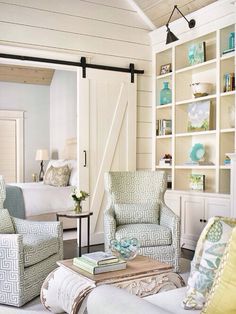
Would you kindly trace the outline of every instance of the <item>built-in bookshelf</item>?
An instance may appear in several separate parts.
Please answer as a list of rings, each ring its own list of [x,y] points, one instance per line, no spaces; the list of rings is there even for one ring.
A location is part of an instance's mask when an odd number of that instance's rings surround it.
[[[235,23],[194,39],[172,45],[170,48],[166,45],[164,50],[157,50],[154,55],[155,71],[155,116],[156,114],[154,130],[160,129],[160,121],[167,121],[171,126],[171,130],[166,133],[156,131],[153,143],[153,169],[164,169],[172,179],[171,190],[182,190],[186,191],[190,189],[190,174],[200,174],[205,176],[205,192],[218,193],[230,194],[230,166],[225,163],[226,153],[234,152],[236,147],[235,124],[235,116],[236,96],[235,87],[225,87],[228,77],[228,73],[236,73],[235,56],[235,51],[225,53],[228,47],[228,40],[230,32],[235,32]],[[196,104],[194,108],[199,108],[195,115],[200,115],[199,111],[202,103],[209,104],[210,109],[209,118],[209,123],[206,129],[198,131],[192,130],[189,127],[192,104]],[[203,62],[189,65],[189,46],[205,43],[205,58]],[[203,163],[196,164],[190,163],[190,152],[195,143],[200,143],[204,145],[205,153]],[[212,87],[210,93],[201,97],[194,97],[192,88],[190,84],[199,82],[202,83],[211,83]],[[161,106],[160,99],[160,93],[163,87],[163,82],[167,82],[172,92],[172,102]],[[161,165],[160,161],[166,153],[172,155],[172,163],[169,165]],[[161,75],[161,67],[167,64],[171,64],[171,72],[167,73]]]

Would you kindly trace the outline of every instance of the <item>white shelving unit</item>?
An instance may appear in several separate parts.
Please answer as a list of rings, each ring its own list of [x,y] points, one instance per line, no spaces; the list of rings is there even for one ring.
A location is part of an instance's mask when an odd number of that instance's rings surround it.
[[[171,23],[170,28],[180,40],[168,45],[165,44],[166,32],[166,26],[150,33],[153,49],[153,113],[152,170],[165,170],[169,177],[172,177],[172,188],[167,191],[165,198],[167,205],[181,217],[181,245],[189,249],[194,249],[200,234],[209,218],[216,215],[225,216],[231,216],[230,203],[230,165],[224,165],[225,153],[235,152],[236,145],[235,126],[230,122],[229,113],[231,106],[236,107],[236,91],[224,92],[224,73],[236,73],[235,56],[235,51],[227,54],[223,54],[224,50],[228,48],[229,33],[235,31],[235,4],[230,0],[220,0],[188,16],[189,19],[194,18],[197,26],[189,31],[185,22],[181,19]],[[188,106],[192,103],[198,104],[202,101],[211,101],[211,122],[208,130],[199,132],[188,132]],[[204,41],[206,45],[206,61],[199,64],[189,65],[188,60],[188,51],[190,44],[196,44]],[[206,151],[206,160],[213,163],[208,165],[194,165],[186,164],[190,159],[189,155],[192,147],[196,143],[203,143]],[[208,82],[213,84],[213,89],[210,95],[194,99],[190,85],[197,82]],[[190,174],[205,174],[205,191],[201,192],[190,190]],[[157,136],[156,129],[157,125],[156,121],[163,119],[172,120],[172,134]],[[172,104],[160,105],[160,92],[163,86],[163,82],[168,82],[172,92]],[[172,154],[172,164],[168,166],[160,166],[159,161],[166,154]],[[172,72],[160,76],[160,66],[171,63]]]
[[[231,106],[236,104],[235,90],[224,93],[224,74],[230,72],[235,72],[235,52],[223,55],[223,51],[227,48],[227,41],[225,40],[230,32],[235,31],[235,23],[227,26],[191,40],[183,42],[178,45],[178,41],[170,48],[166,46],[167,50],[157,51],[154,54],[156,67],[155,78],[155,86],[156,90],[155,95],[155,121],[159,119],[172,119],[172,135],[166,135],[156,136],[154,143],[153,152],[155,156],[153,165],[153,169],[167,169],[168,174],[172,176],[172,190],[189,190],[189,180],[190,174],[204,174],[206,181],[206,192],[215,193],[230,193],[230,187],[228,183],[230,177],[229,166],[224,165],[225,154],[235,150],[235,128],[230,124],[228,111]],[[188,132],[188,110],[189,104],[202,102],[203,101],[210,101],[211,105],[210,122],[210,126],[209,130],[197,132]],[[200,143],[204,144],[206,151],[206,159],[213,164],[202,166],[188,165],[189,159],[189,153],[192,146],[196,143]],[[188,61],[188,49],[191,44],[205,42],[206,46],[206,61],[199,64],[189,66]],[[213,84],[212,94],[202,97],[194,98],[190,84],[195,82],[208,82]],[[160,105],[159,95],[164,82],[168,82],[172,91],[172,104]],[[166,154],[172,154],[172,166],[166,167],[159,166],[159,161]],[[159,75],[161,65],[171,63],[172,67],[172,72],[163,75]]]

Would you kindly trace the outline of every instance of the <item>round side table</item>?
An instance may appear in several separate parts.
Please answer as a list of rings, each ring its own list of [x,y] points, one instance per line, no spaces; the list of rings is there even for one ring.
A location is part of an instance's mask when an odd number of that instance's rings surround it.
[[[59,221],[59,217],[62,217],[79,219],[79,256],[81,256],[81,230],[82,226],[81,221],[83,218],[87,218],[87,251],[89,254],[90,250],[90,216],[94,215],[93,214],[92,212],[88,212],[76,213],[73,211],[61,211],[63,212],[58,212],[56,213],[57,221]]]

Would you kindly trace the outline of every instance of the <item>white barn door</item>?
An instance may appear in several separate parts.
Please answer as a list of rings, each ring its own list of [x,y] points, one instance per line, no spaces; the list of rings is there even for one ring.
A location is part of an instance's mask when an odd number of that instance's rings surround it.
[[[89,191],[90,196],[88,202],[83,204],[83,208],[88,209],[94,213],[91,219],[91,243],[103,243],[103,212],[106,201],[104,193],[104,173],[108,171],[127,171],[136,169],[136,84],[137,78],[135,75],[135,83],[131,83],[131,79],[130,74],[126,73],[114,72],[92,69],[86,69],[86,78],[81,78],[81,71],[78,71],[78,123],[77,127],[78,133],[78,152],[79,186],[82,190]]]

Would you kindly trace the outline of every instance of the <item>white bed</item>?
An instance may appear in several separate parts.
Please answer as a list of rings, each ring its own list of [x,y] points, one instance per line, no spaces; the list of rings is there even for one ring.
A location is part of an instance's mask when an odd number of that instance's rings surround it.
[[[45,184],[42,182],[16,183],[9,184],[18,187],[22,190],[24,200],[25,210],[25,218],[31,220],[39,220],[41,221],[56,220],[56,212],[60,211],[64,211],[73,209],[74,204],[72,199],[71,194],[73,190],[77,185],[77,173],[76,150],[77,145],[76,139],[67,139],[63,155],[63,159],[54,160],[50,160],[47,167],[45,173],[50,166],[58,167],[66,165],[70,166],[71,172],[69,185],[64,187],[57,187]],[[66,229],[77,228],[76,219],[60,218],[63,223],[63,228]]]

